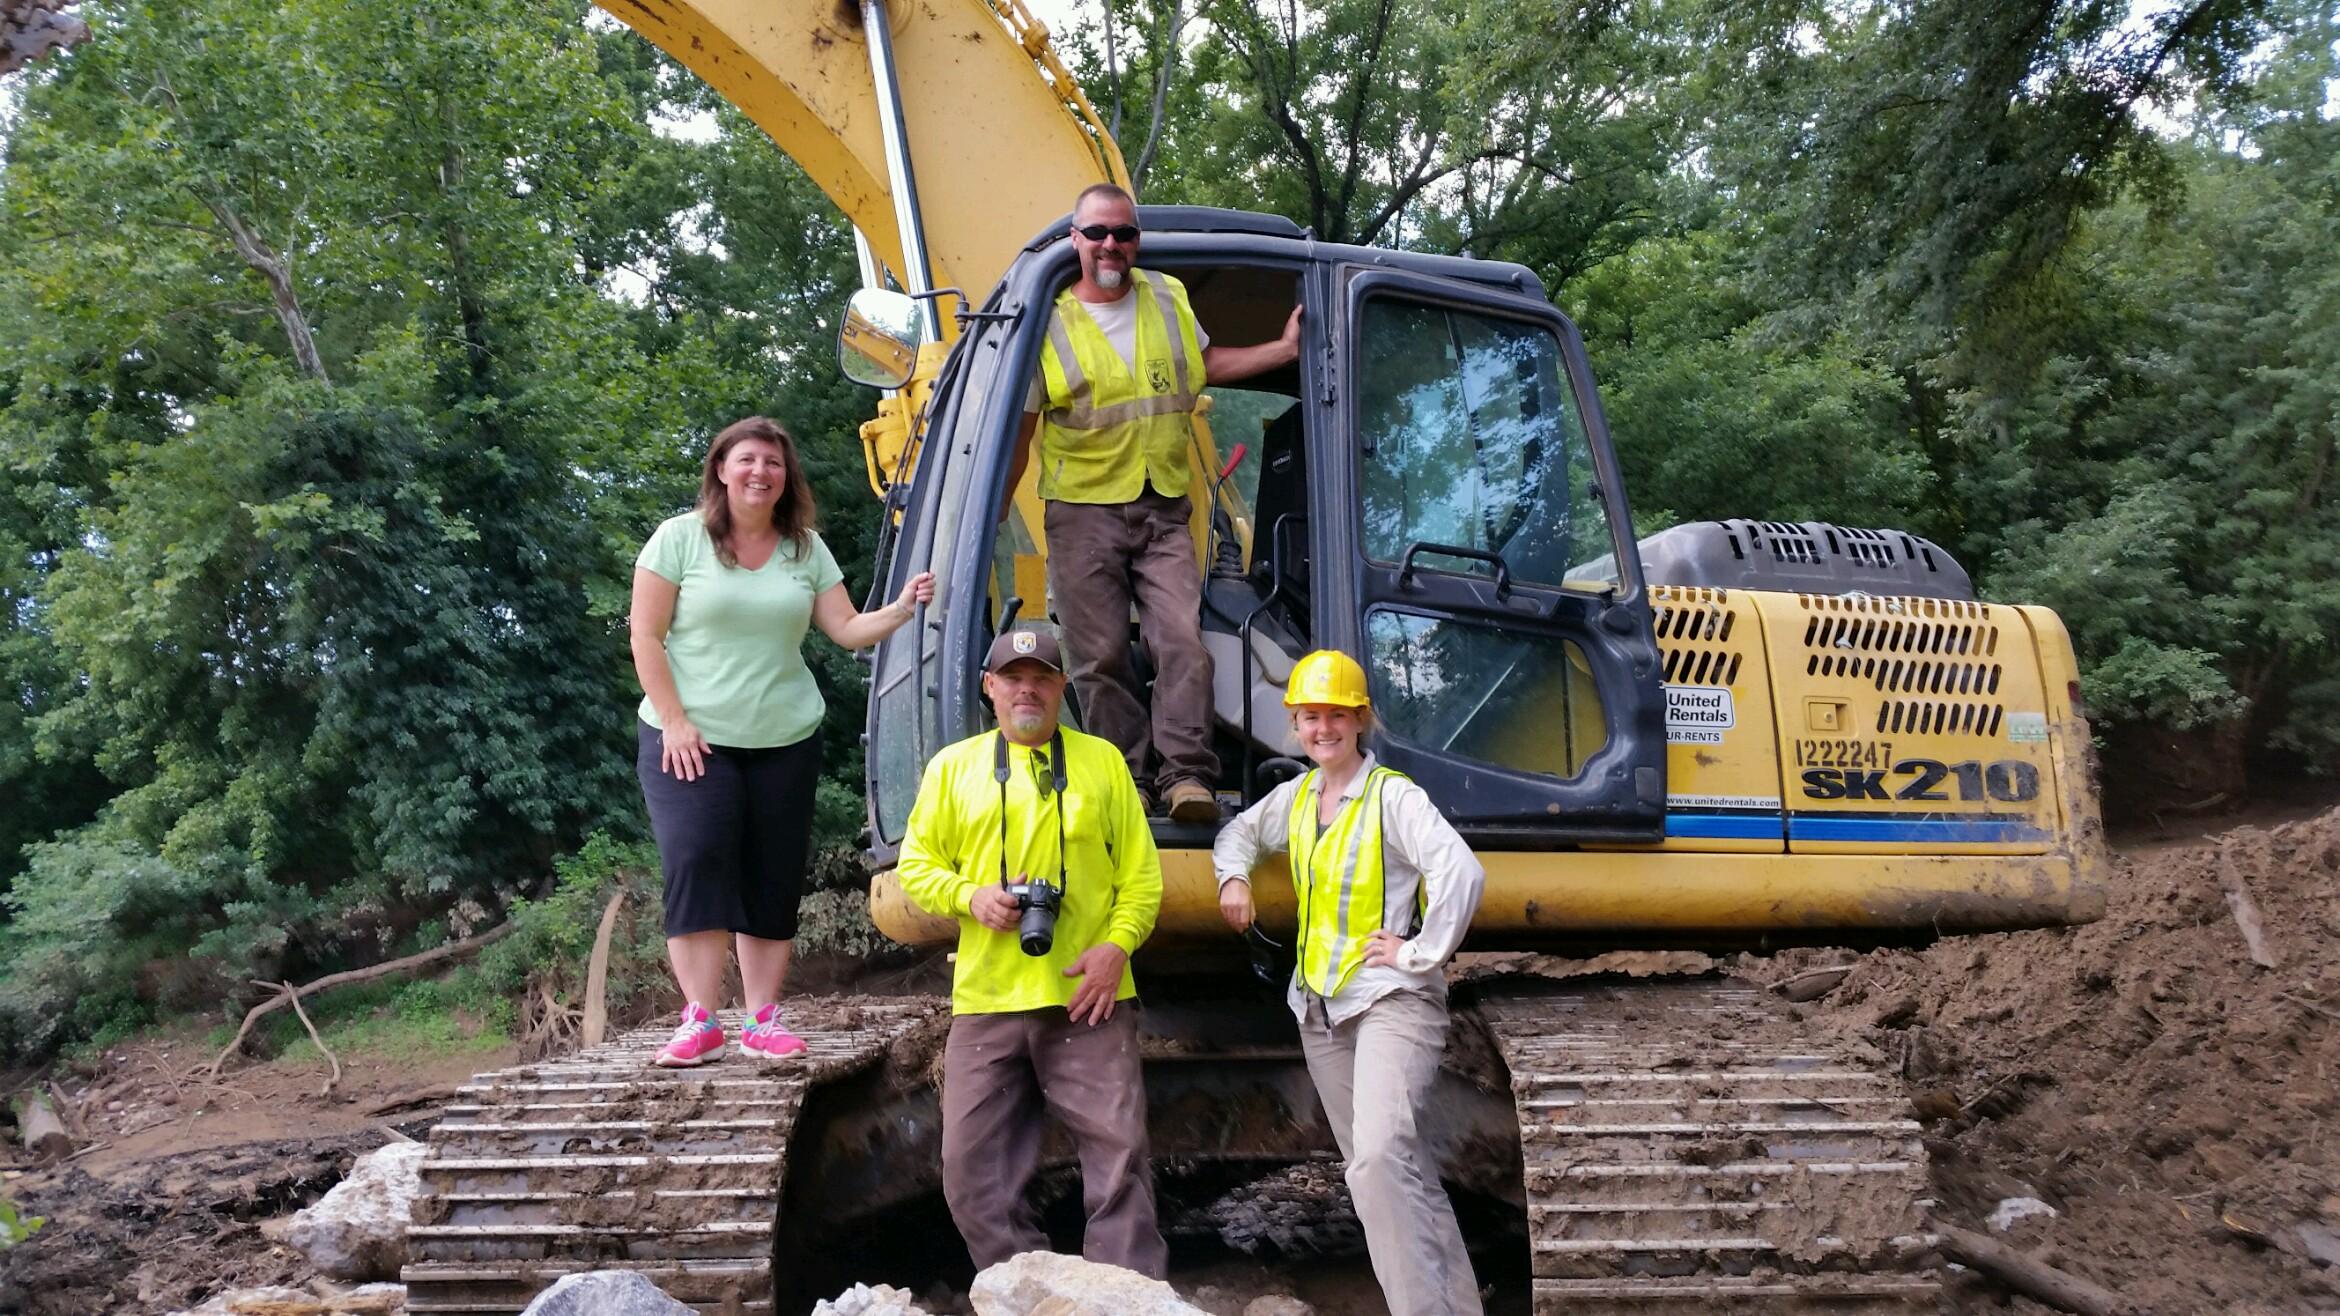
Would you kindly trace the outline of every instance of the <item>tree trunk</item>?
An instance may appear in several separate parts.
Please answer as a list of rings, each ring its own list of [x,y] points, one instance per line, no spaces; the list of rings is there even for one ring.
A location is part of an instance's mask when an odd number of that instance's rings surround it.
[[[303,372],[324,383],[331,384],[286,262],[226,201],[206,195],[201,199],[227,234],[240,259],[266,282],[271,294],[273,314],[286,335],[294,360]]]

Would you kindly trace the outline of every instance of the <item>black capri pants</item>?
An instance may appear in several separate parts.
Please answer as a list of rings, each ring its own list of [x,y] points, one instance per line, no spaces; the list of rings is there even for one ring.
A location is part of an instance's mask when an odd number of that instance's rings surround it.
[[[638,720],[637,770],[664,871],[664,928],[669,937],[719,929],[775,941],[794,939],[808,858],[820,758],[819,731],[792,745],[750,749],[710,746],[703,775],[688,783],[660,769],[662,731]]]

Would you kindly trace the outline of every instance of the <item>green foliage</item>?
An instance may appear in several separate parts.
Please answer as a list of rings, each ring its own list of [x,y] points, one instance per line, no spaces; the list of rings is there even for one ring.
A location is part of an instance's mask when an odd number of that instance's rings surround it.
[[[32,1051],[158,1010],[234,1004],[248,978],[308,977],[485,926],[552,885],[553,859],[598,829],[629,838],[644,828],[630,761],[635,687],[623,631],[632,557],[651,525],[689,502],[706,437],[739,414],[779,414],[803,439],[831,545],[858,584],[873,543],[854,427],[868,400],[829,371],[823,325],[852,275],[851,241],[823,197],[744,120],[726,111],[713,142],[680,142],[652,130],[672,100],[705,96],[635,36],[587,27],[575,0],[114,3],[86,5],[96,38],[30,74],[7,136],[0,194],[0,686],[0,785],[13,802],[0,821],[0,1051]],[[817,823],[830,845],[858,828],[860,669],[818,640],[809,648],[833,714]]]
[[[662,881],[655,848],[643,842],[621,842],[598,832],[576,853],[556,861],[554,888],[541,899],[518,901],[510,913],[516,932],[482,951],[475,973],[484,992],[514,1002],[541,983],[551,982],[557,994],[572,1003],[580,1000],[602,912],[614,894],[626,896],[612,940],[605,1000],[612,1018],[634,1017],[670,983],[662,919]]]
[[[0,1195],[0,1251],[4,1251],[27,1240],[47,1222],[44,1217],[23,1215],[13,1201]]]

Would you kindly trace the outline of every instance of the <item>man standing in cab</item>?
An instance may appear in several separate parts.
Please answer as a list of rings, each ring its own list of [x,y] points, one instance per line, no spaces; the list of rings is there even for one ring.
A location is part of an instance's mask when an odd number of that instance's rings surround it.
[[[1052,1114],[1073,1136],[1082,1172],[1086,1218],[1083,1256],[1159,1278],[1166,1272],[1166,1245],[1156,1223],[1130,957],[1152,932],[1162,897],[1161,869],[1141,800],[1120,752],[1109,742],[1058,724],[1067,677],[1057,640],[1028,630],[1011,630],[993,641],[982,680],[999,728],[950,745],[930,760],[907,825],[896,872],[904,892],[922,908],[959,921],[951,1029],[944,1056],[942,1157],[946,1202],[978,1269],[1048,1245],[1026,1191],[1039,1163],[1045,1115]]]
[[[1077,197],[1071,231],[1081,275],[1057,300],[1021,429],[1009,487],[1019,484],[1037,438],[1051,596],[1072,660],[1071,674],[1086,725],[1121,749],[1134,780],[1148,781],[1173,820],[1194,823],[1217,821],[1217,761],[1210,742],[1212,662],[1200,636],[1201,580],[1190,526],[1189,463],[1194,446],[1191,416],[1205,383],[1229,384],[1290,363],[1299,356],[1300,308],[1295,306],[1280,339],[1245,347],[1214,346],[1193,315],[1183,284],[1165,274],[1136,268],[1141,232],[1132,196],[1118,186],[1099,183]],[[1129,616],[1133,599],[1154,675],[1151,717],[1129,658]]]

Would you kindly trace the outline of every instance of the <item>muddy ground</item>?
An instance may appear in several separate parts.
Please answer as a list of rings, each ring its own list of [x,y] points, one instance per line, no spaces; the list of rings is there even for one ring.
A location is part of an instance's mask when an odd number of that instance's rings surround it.
[[[1772,979],[1822,963],[1851,962],[1846,983],[1807,1010],[1822,1026],[1860,1033],[1899,1060],[1928,1129],[1941,1215],[1976,1230],[2004,1198],[2034,1196],[2060,1212],[2020,1221],[2003,1237],[2166,1316],[2295,1316],[2340,1311],[2340,920],[2340,810],[2193,839],[2129,846],[2117,869],[2107,917],[2084,928],[1957,939],[1920,951],[1882,951],[1859,957],[1806,951],[1746,967]],[[2255,963],[2225,892],[2238,884],[2261,913],[2273,968]],[[1958,1311],[2049,1311],[1970,1286],[1958,1298]]]
[[[1979,1231],[2001,1200],[2033,1196],[2058,1212],[2021,1220],[2000,1237],[2038,1257],[2118,1291],[2158,1316],[2295,1316],[2340,1312],[2340,944],[2340,809],[2176,839],[2131,838],[2124,846],[2106,919],[2086,928],[1957,939],[1921,951],[1803,952],[1730,962],[1743,976],[1774,983],[1828,964],[1848,969],[1841,986],[1798,1010],[1819,1030],[1861,1036],[1898,1064],[1927,1128],[1941,1217]],[[90,1152],[63,1167],[7,1170],[6,1191],[50,1226],[0,1259],[0,1312],[35,1316],[175,1311],[225,1286],[313,1281],[305,1262],[272,1242],[262,1226],[322,1194],[357,1153],[425,1125],[434,1090],[504,1058],[478,1055],[422,1067],[355,1064],[331,1097],[318,1095],[323,1066],[252,1065],[210,1081],[186,1042],[156,1041],[115,1050],[97,1075],[54,1075]],[[1296,1292],[1326,1314],[1382,1312],[1361,1255],[1259,1259],[1187,1248],[1174,1282],[1214,1311],[1235,1311],[1260,1292]],[[1947,1311],[2046,1313],[1970,1276],[1955,1276]],[[2238,885],[2261,913],[2271,968],[2255,963],[2225,892]],[[1696,966],[1635,960],[1605,966],[1637,974]],[[1517,1309],[1523,1295],[1498,1292],[1497,1310]]]

